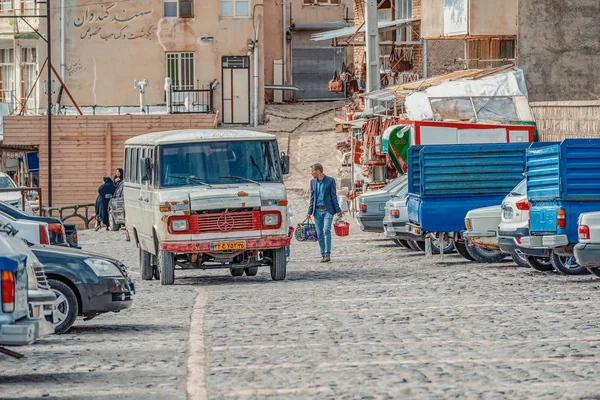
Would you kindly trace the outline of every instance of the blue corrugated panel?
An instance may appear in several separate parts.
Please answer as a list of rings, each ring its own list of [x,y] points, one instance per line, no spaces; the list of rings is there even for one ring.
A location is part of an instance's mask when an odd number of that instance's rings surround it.
[[[566,139],[561,144],[560,154],[561,171],[561,195],[564,201],[600,201],[600,139]]]
[[[531,145],[528,143],[513,143],[509,144],[464,145],[444,146],[426,146],[420,151],[421,169],[421,193],[423,197],[437,196],[455,197],[506,194],[522,180],[525,163],[525,149]]]
[[[419,153],[423,146],[411,146],[408,151],[408,193],[420,194],[420,162]]]
[[[559,148],[560,144],[551,144],[545,147],[527,150],[526,155],[527,162],[526,167],[527,193],[529,201],[533,201],[543,199],[557,199],[560,195],[559,180]]]

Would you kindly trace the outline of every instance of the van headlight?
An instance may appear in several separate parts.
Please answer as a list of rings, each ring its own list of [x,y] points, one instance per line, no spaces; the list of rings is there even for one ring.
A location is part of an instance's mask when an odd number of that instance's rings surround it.
[[[171,221],[171,230],[175,232],[187,231],[188,229],[188,221],[184,219],[177,219]]]
[[[263,215],[263,225],[266,226],[276,226],[280,224],[280,218],[279,214],[267,214]]]
[[[110,262],[106,260],[95,258],[90,258],[83,260],[94,272],[98,277],[123,277],[123,273],[117,266]]]

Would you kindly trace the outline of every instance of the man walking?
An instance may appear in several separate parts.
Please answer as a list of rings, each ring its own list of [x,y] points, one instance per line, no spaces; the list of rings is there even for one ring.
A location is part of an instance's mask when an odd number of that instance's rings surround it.
[[[321,164],[315,164],[311,166],[311,173],[313,177],[310,184],[310,203],[307,217],[314,215],[320,249],[322,257],[321,263],[325,263],[330,261],[331,247],[331,230],[333,217],[336,213],[340,217],[344,216],[337,200],[336,185],[335,179],[327,176],[323,172],[323,168]]]

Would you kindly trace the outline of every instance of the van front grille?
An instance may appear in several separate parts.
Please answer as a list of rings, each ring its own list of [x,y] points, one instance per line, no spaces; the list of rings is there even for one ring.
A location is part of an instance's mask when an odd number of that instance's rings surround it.
[[[219,232],[223,233],[247,231],[257,230],[261,230],[261,218],[259,210],[251,212],[240,212],[226,213],[210,214],[192,215],[189,219],[189,229],[191,234],[202,234]]]

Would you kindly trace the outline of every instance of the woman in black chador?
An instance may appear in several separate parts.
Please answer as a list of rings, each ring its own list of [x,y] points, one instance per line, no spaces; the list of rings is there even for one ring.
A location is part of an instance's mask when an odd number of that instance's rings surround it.
[[[95,203],[96,207],[96,231],[100,229],[103,223],[106,227],[107,230],[109,230],[109,222],[108,205],[115,191],[115,185],[113,181],[110,177],[104,177],[104,182],[98,189],[98,196]]]

